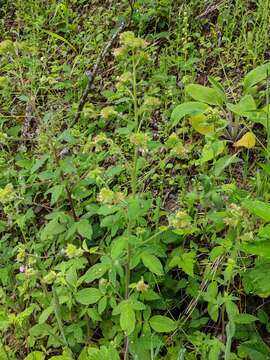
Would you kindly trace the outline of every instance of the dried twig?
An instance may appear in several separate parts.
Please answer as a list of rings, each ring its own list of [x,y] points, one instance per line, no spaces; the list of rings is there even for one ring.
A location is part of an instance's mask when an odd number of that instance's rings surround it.
[[[92,88],[93,84],[94,81],[98,71],[101,64],[108,52],[111,48],[114,42],[118,36],[125,28],[129,26],[131,21],[134,10],[134,5],[135,1],[133,0],[128,0],[130,7],[130,12],[127,23],[126,22],[122,22],[118,29],[116,31],[112,36],[110,40],[103,48],[100,53],[92,70],[93,71],[87,71],[86,73],[88,77],[88,82],[84,91],[80,99],[80,100],[76,114],[70,126],[71,128],[79,119],[82,111],[87,100],[89,94]]]
[[[223,0],[215,4],[213,4],[207,7],[206,10],[197,16],[196,17],[195,19],[197,20],[203,18],[207,16],[218,9],[225,1],[226,0]]]

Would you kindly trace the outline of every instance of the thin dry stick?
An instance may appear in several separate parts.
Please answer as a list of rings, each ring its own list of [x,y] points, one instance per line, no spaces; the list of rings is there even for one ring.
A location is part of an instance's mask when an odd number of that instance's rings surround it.
[[[80,100],[76,114],[70,126],[71,128],[78,121],[93,85],[96,76],[100,66],[105,57],[111,48],[114,42],[118,36],[125,28],[129,26],[131,21],[134,9],[134,2],[133,0],[129,0],[130,9],[130,14],[128,18],[128,22],[127,23],[123,22],[121,24],[117,30],[112,36],[110,40],[103,48],[100,53],[92,70],[93,71],[87,71],[86,73],[88,77],[88,82],[84,91],[80,99]]]
[[[207,16],[218,9],[225,1],[223,0],[219,2],[219,3],[208,6],[204,12],[198,15],[195,19],[197,20]]]

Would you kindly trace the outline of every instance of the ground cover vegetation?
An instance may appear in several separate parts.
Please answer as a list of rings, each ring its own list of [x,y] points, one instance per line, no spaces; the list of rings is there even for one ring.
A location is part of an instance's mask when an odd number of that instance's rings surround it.
[[[269,105],[270,85],[269,38],[270,0],[205,1],[201,0],[121,0],[0,0],[0,327],[0,360],[7,360],[101,360],[196,360],[270,359],[270,281],[270,112]]]

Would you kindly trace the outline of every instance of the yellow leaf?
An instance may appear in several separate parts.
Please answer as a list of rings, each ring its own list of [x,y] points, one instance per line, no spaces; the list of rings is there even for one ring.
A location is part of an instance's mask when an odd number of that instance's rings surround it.
[[[212,124],[206,124],[207,117],[205,115],[201,114],[199,115],[195,115],[191,117],[190,118],[190,123],[193,128],[198,132],[201,134],[206,135],[214,131],[214,125]]]
[[[251,132],[247,132],[241,139],[234,143],[234,146],[237,147],[244,147],[249,149],[254,147],[256,143],[256,139],[255,135]]]

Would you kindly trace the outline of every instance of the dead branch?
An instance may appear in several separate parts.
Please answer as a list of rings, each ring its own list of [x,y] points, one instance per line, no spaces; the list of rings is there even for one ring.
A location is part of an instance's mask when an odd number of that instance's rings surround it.
[[[203,18],[207,16],[218,9],[225,1],[226,0],[223,0],[217,3],[218,4],[213,4],[207,7],[206,10],[197,16],[196,17],[195,19],[197,20]]]
[[[88,77],[88,81],[83,93],[80,99],[77,111],[75,116],[70,126],[71,127],[75,125],[79,119],[90,92],[99,69],[102,62],[111,48],[114,42],[118,36],[124,29],[130,25],[132,17],[134,10],[134,5],[135,1],[133,0],[128,0],[130,8],[130,13],[127,22],[122,22],[118,29],[116,31],[112,36],[108,43],[105,45],[99,54],[95,64],[94,65],[92,71],[87,71],[86,73]]]

